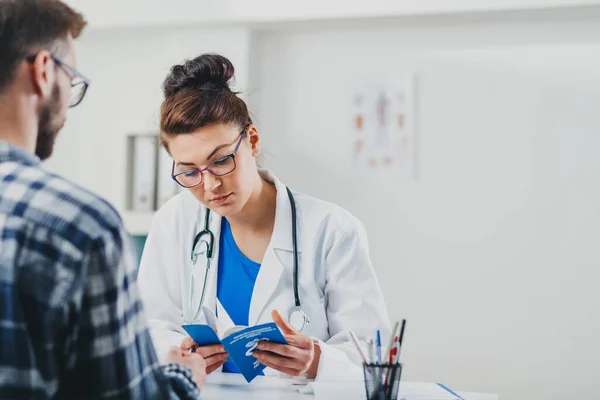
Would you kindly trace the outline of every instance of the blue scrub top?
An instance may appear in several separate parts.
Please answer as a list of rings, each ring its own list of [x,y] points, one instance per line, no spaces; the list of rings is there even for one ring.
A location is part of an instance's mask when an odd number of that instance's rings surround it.
[[[217,289],[217,296],[221,304],[232,320],[235,325],[248,326],[249,322],[249,310],[252,296],[255,284],[261,265],[247,258],[239,249],[236,244],[228,221],[222,217],[218,268]],[[241,373],[233,361],[227,361],[223,366],[223,372]]]

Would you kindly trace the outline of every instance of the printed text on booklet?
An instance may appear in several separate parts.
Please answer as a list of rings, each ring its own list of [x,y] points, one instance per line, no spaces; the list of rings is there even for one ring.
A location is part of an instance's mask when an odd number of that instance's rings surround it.
[[[275,323],[269,323],[247,328],[237,326],[230,329],[224,333],[224,337],[220,340],[213,328],[207,325],[184,325],[183,328],[199,346],[222,344],[232,360],[238,367],[247,381],[252,381],[266,367],[261,364],[252,356],[252,352],[256,350],[257,346],[260,341],[269,341],[281,344],[288,344],[286,340]]]

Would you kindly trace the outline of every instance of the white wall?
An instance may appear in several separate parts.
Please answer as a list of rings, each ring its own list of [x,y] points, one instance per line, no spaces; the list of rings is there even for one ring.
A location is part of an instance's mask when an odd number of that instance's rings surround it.
[[[488,19],[485,24],[463,18],[414,22],[408,21],[341,29],[304,29],[301,25],[288,30],[266,31],[254,37],[251,69],[251,103],[268,152],[267,163],[289,186],[343,205],[365,223],[371,243],[372,257],[393,319],[406,317],[409,322],[405,345],[406,379],[442,381],[457,389],[501,393],[501,399],[597,399],[597,362],[600,355],[600,297],[597,290],[600,279],[600,113],[600,18],[536,18],[534,14],[525,20]],[[393,75],[407,69],[418,72],[418,178],[413,181],[353,181],[346,172],[350,164],[352,128],[352,92],[357,80]]]
[[[230,58],[236,67],[237,87],[244,89],[248,83],[249,32],[242,28],[217,28],[209,30],[187,28],[171,29],[121,29],[98,32],[89,32],[78,44],[78,69],[93,81],[82,104],[69,112],[67,124],[59,137],[54,156],[48,162],[48,168],[66,175],[72,180],[105,197],[121,212],[125,209],[126,163],[126,135],[134,133],[157,133],[159,125],[159,110],[162,99],[161,85],[171,66],[206,52],[218,52]],[[142,224],[148,225],[149,220],[145,218]]]
[[[314,0],[292,1],[270,0],[107,0],[100,1],[79,0],[67,0],[68,3],[85,13],[93,28],[160,25],[203,23],[202,24],[275,22],[286,21],[376,17],[408,16],[421,15],[537,9],[570,8],[600,4],[599,0],[400,0],[393,1],[385,0]]]
[[[584,13],[540,13],[401,19],[365,24],[355,21],[290,25],[252,35],[248,29],[226,26],[204,29],[197,27],[91,30],[79,45],[79,69],[93,80],[87,99],[71,115],[49,166],[107,198],[122,211],[125,204],[125,134],[156,130],[161,96],[160,85],[171,65],[206,51],[219,51],[232,59],[238,71],[238,86],[247,92],[267,149],[266,162],[289,186],[344,205],[365,223],[371,242],[372,257],[386,297],[391,318],[409,318],[404,354],[406,379],[442,381],[458,389],[499,392],[502,399],[594,399],[600,331],[600,300],[596,290],[600,279],[599,218],[600,144],[600,19],[597,13]],[[344,173],[350,161],[351,91],[357,80],[393,74],[406,68],[418,72],[418,178],[414,181],[353,181]]]

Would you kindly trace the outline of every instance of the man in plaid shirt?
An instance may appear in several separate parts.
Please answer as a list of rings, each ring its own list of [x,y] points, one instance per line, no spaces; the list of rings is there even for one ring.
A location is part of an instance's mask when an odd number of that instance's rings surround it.
[[[169,356],[171,364],[159,365],[151,342],[136,285],[136,270],[132,247],[118,214],[103,200],[67,181],[44,170],[39,162],[51,155],[55,138],[64,123],[67,109],[80,103],[90,82],[75,69],[73,42],[85,27],[83,17],[58,0],[0,0],[0,399],[44,399],[51,398],[74,399],[187,399],[198,398],[199,388],[205,378],[205,362],[200,355],[173,349]]]

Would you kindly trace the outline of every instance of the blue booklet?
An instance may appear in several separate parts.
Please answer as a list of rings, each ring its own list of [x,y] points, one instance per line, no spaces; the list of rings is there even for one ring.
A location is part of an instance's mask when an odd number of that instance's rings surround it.
[[[213,328],[207,325],[183,325],[182,327],[199,346],[203,346],[217,344],[222,344],[229,355],[229,359],[237,365],[245,379],[250,382],[264,370],[265,366],[259,363],[257,359],[252,356],[252,352],[257,348],[258,342],[263,341],[269,341],[281,344],[288,344],[283,335],[275,323],[269,323],[250,327],[234,327],[225,332],[222,339],[219,338]]]

